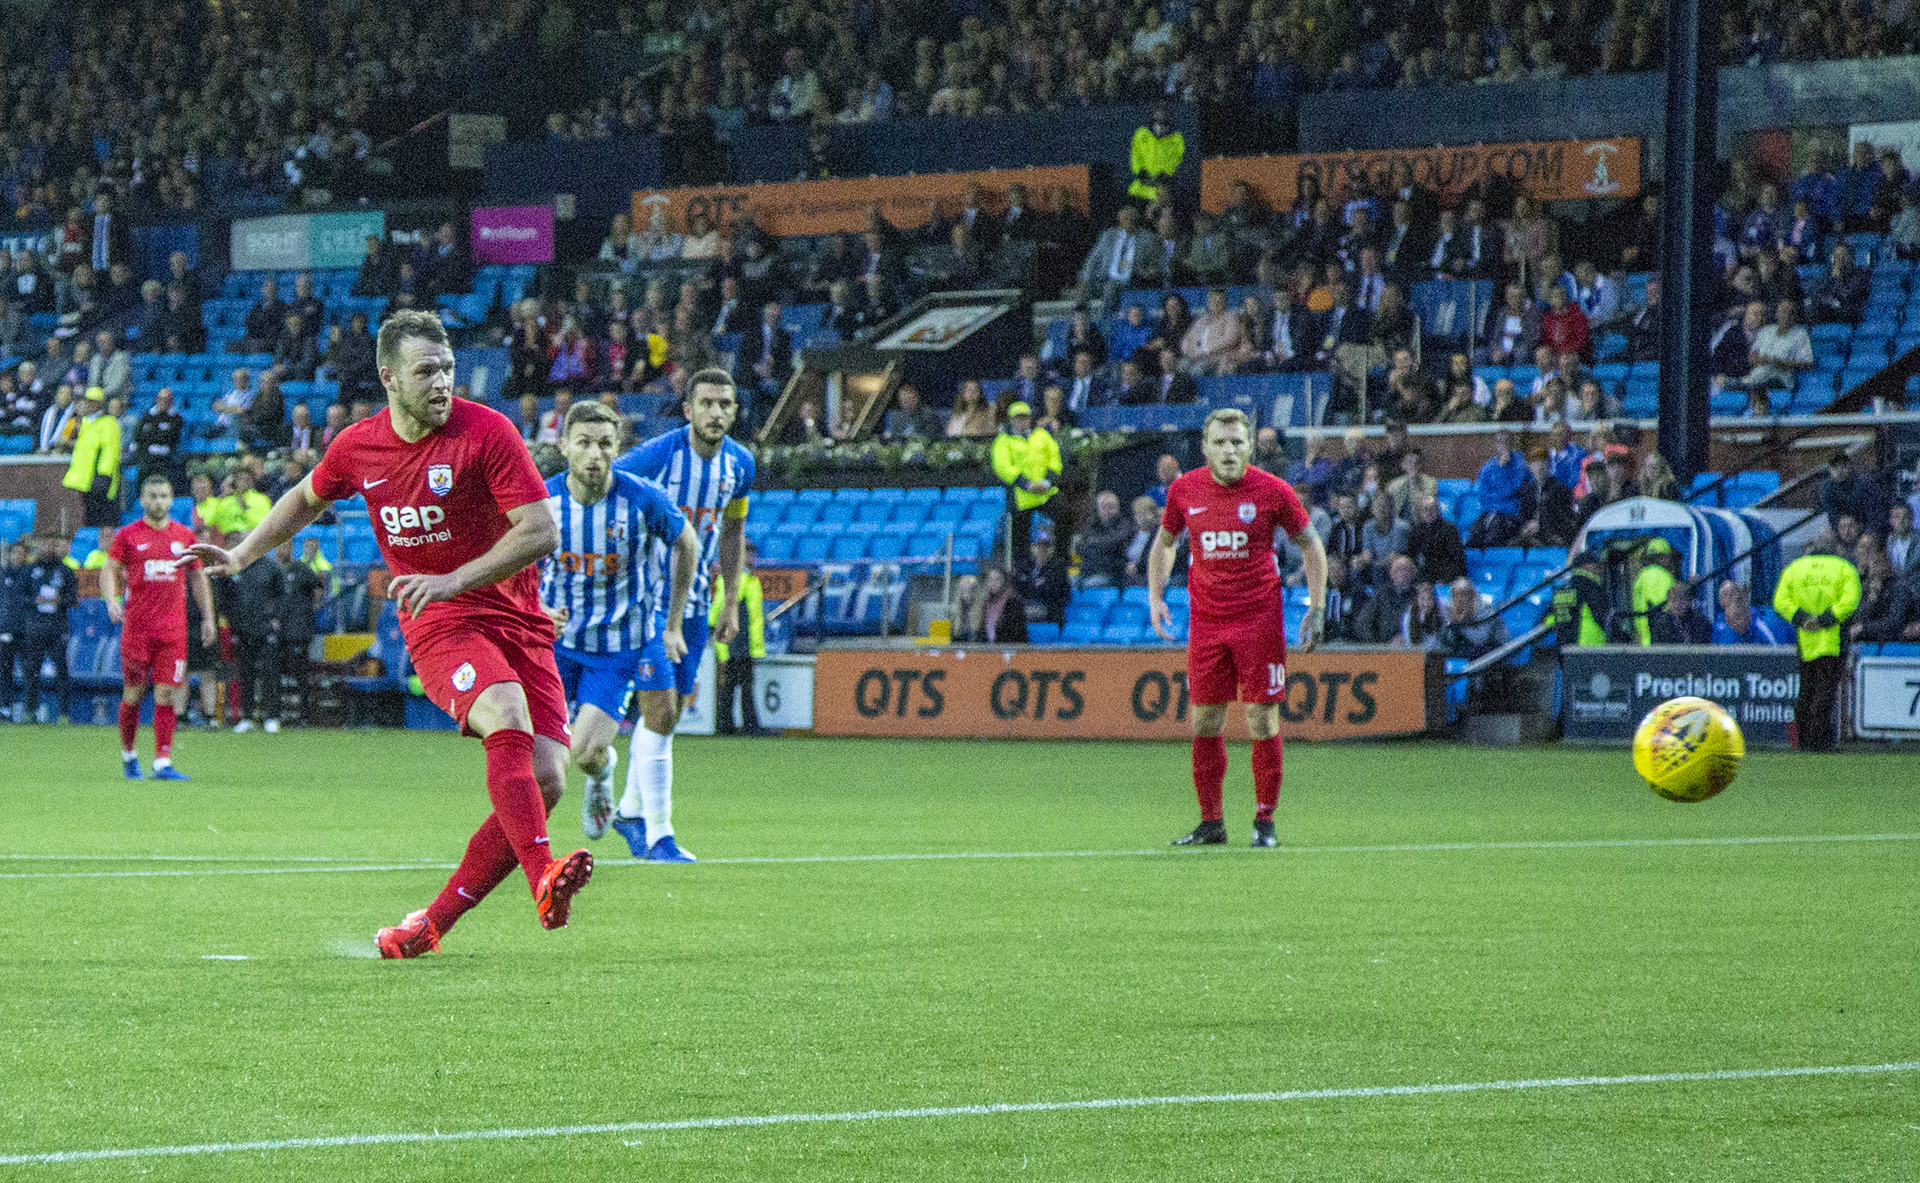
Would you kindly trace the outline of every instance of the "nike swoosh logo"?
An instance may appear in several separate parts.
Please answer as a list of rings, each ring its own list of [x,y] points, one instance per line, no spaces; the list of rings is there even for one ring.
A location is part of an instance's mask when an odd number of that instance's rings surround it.
[[[149,549],[149,544],[136,544],[136,550],[143,551]]]
[[[1190,516],[1205,512],[1205,507],[1189,507],[1186,512]]]
[[[383,478],[379,480],[363,480],[363,490],[369,490],[379,485],[386,483],[388,478]]]

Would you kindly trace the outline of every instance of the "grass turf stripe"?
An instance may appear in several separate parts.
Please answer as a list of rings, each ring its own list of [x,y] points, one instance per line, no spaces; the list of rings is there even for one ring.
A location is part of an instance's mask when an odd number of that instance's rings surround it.
[[[983,1104],[822,1113],[750,1115],[561,1126],[347,1135],[135,1148],[113,1148],[0,1155],[0,1165],[54,1164],[146,1157],[219,1155],[237,1153],[513,1139],[551,1138],[810,1124],[834,1124],[1006,1114],[1224,1104],[1406,1097],[1569,1088],[1711,1082],[1920,1072],[1920,1060],[1872,1064],[1593,1076],[1297,1090]]]
[[[1520,841],[1330,846],[1281,846],[1278,854],[1347,854],[1606,849],[1841,843],[1882,843],[1920,840],[1920,833]],[[31,872],[0,872],[0,880],[169,877],[224,875],[377,872],[448,869],[456,865],[445,861],[377,862],[292,855],[285,858],[146,855],[21,856],[0,854],[0,860],[81,861],[205,860],[211,862],[324,862],[342,864],[329,866],[288,866],[166,870]],[[1207,850],[1156,848],[1109,850],[1010,852],[928,852],[721,857],[699,860],[714,865],[786,865],[885,862],[1092,858],[1157,856],[1190,857],[1233,853],[1272,856],[1276,851],[1232,846]],[[646,865],[651,861],[634,858],[596,859],[596,867]]]

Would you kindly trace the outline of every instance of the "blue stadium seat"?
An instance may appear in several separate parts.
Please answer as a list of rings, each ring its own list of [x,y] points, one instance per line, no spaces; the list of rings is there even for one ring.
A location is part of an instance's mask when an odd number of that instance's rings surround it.
[[[792,560],[797,540],[795,535],[777,533],[768,536],[758,545],[759,557],[762,561],[773,562],[786,562]]]
[[[855,520],[857,508],[853,501],[836,499],[825,503],[818,521],[825,524],[840,525],[848,524]]]
[[[1094,643],[1097,637],[1097,626],[1081,623],[1070,622],[1060,630],[1059,643],[1069,645],[1084,645]]]
[[[1047,622],[1033,622],[1028,624],[1027,630],[1030,643],[1039,645],[1056,644],[1060,642],[1062,630],[1062,626]]]
[[[935,487],[925,486],[904,490],[902,501],[927,503],[938,502],[941,498],[941,490]]]
[[[890,520],[894,506],[893,502],[869,498],[856,506],[854,521],[861,522],[884,523]]]
[[[824,503],[832,499],[832,490],[823,488],[812,488],[796,491],[794,500],[801,502]]]
[[[892,530],[875,534],[869,539],[867,557],[873,560],[893,562],[906,555],[910,537],[904,533]]]
[[[1122,624],[1115,624],[1104,627],[1099,636],[1100,643],[1112,645],[1130,645],[1134,643],[1138,635],[1138,626]]]
[[[833,500],[837,501],[856,502],[865,501],[870,496],[870,490],[864,487],[854,487],[850,486],[837,489],[833,492]]]
[[[916,527],[925,521],[929,510],[936,504],[925,500],[909,500],[903,499],[892,504],[891,515],[888,519],[892,524],[903,529]]]
[[[834,540],[833,536],[815,533],[798,536],[793,553],[793,561],[808,563],[826,562]]]
[[[997,523],[1005,511],[1004,504],[998,500],[992,501],[975,501],[968,509],[967,522],[976,522]]]
[[[1149,601],[1147,589],[1143,586],[1131,586],[1121,590],[1120,597],[1120,603],[1147,605]],[[1172,598],[1169,593],[1169,602]]]
[[[1065,619],[1069,624],[1078,623],[1099,626],[1105,622],[1108,610],[1108,605],[1080,602],[1069,602],[1065,614]]]
[[[770,507],[769,519],[790,526],[799,526],[810,525],[819,519],[822,503],[815,501],[800,501],[796,500],[783,505]]]
[[[786,489],[769,489],[754,493],[754,500],[763,506],[788,506],[796,500],[796,494],[794,490]]]
[[[1104,588],[1089,588],[1073,593],[1070,602],[1098,606],[1103,610],[1110,608],[1121,600],[1121,594],[1119,589],[1108,587]]]
[[[1128,625],[1135,629],[1145,626],[1148,621],[1148,608],[1144,605],[1136,603],[1121,603],[1111,609],[1107,618],[1107,623],[1110,627],[1116,625]]]
[[[938,524],[957,524],[965,520],[971,506],[971,502],[944,500],[933,505],[929,517],[930,522]]]

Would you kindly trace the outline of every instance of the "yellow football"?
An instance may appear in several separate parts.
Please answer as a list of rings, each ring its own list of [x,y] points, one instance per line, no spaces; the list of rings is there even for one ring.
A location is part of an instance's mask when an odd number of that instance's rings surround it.
[[[1638,726],[1633,741],[1634,767],[1656,793],[1672,801],[1699,802],[1718,794],[1732,783],[1744,753],[1744,738],[1734,717],[1718,703],[1699,697],[1681,697],[1664,702],[1652,710]]]

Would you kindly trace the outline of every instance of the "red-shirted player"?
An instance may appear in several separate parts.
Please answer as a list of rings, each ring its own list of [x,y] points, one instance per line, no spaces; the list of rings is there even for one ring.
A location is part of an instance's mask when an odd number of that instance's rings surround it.
[[[142,779],[136,748],[141,702],[149,685],[154,687],[155,780],[190,780],[174,768],[170,754],[179,710],[184,709],[187,635],[186,590],[189,583],[201,611],[202,644],[211,647],[217,638],[211,588],[201,564],[189,553],[196,541],[193,531],[169,518],[174,493],[168,477],[156,473],[143,480],[140,495],[143,519],[118,529],[112,539],[102,573],[102,593],[110,618],[121,627],[122,701],[118,713],[124,776],[130,780]]]
[[[1287,482],[1249,464],[1252,434],[1246,414],[1231,408],[1214,411],[1205,421],[1202,444],[1208,467],[1185,473],[1170,485],[1160,528],[1149,554],[1148,585],[1152,625],[1162,637],[1173,640],[1165,592],[1181,530],[1188,531],[1190,543],[1188,681],[1193,734],[1192,768],[1202,818],[1198,828],[1176,840],[1175,845],[1226,843],[1221,794],[1227,760],[1222,735],[1228,703],[1237,698],[1245,704],[1256,796],[1253,846],[1277,846],[1272,819],[1283,775],[1278,709],[1286,697],[1284,597],[1275,540],[1282,531],[1302,549],[1310,605],[1298,644],[1310,652],[1324,629],[1326,550],[1296,493]]]
[[[545,817],[562,796],[568,755],[567,707],[553,655],[554,630],[540,603],[534,563],[552,552],[559,538],[544,482],[511,421],[489,408],[452,397],[454,357],[437,317],[407,310],[387,317],[378,335],[376,357],[389,408],[342,431],[313,472],[278,501],[268,515],[230,554],[208,544],[193,549],[210,567],[237,571],[272,552],[337,500],[364,496],[400,609],[403,636],[425,693],[485,744],[487,789],[494,810],[469,843],[464,858],[434,902],[376,935],[381,957],[406,958],[433,951],[454,922],[520,866],[532,888],[542,927],[564,927],[572,898],[589,880],[593,859],[584,848],[556,861],[550,854]]]

